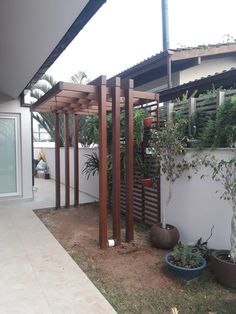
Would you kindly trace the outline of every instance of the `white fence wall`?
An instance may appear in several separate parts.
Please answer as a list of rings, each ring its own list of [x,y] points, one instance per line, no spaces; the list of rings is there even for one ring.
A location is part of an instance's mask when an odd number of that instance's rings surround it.
[[[201,237],[204,240],[208,238],[212,226],[214,225],[213,235],[209,242],[209,247],[218,249],[221,248],[230,248],[230,233],[231,225],[232,209],[230,201],[221,200],[220,196],[224,190],[218,182],[215,182],[209,177],[202,179],[200,178],[201,174],[211,174],[208,168],[203,167],[198,174],[190,173],[182,175],[174,184],[172,190],[172,198],[166,213],[166,222],[174,225],[180,230],[181,242],[191,244]],[[233,153],[230,149],[219,149],[216,151],[207,153],[214,154],[217,158],[226,160],[233,156]],[[165,207],[168,190],[168,184],[164,177],[161,179],[161,207]],[[186,157],[186,158],[190,157],[193,153],[189,152]],[[188,179],[188,174],[192,175],[191,179]],[[219,193],[215,193],[218,189]],[[203,155],[208,152],[204,152]]]
[[[201,236],[203,240],[208,238],[212,226],[214,225],[213,235],[209,242],[209,248],[230,248],[230,234],[232,211],[231,202],[219,199],[220,194],[223,190],[220,184],[214,181],[209,177],[202,179],[200,178],[201,174],[210,174],[209,169],[203,167],[197,175],[192,172],[183,174],[174,184],[172,188],[172,198],[166,213],[166,222],[174,225],[180,230],[180,240],[185,243],[195,243]],[[81,174],[84,163],[86,159],[85,154],[89,154],[94,151],[98,152],[98,148],[79,148],[80,162],[80,190],[97,198],[99,197],[99,190],[98,175],[87,180],[85,176]],[[38,147],[34,149],[34,155],[36,159],[41,148],[45,153],[48,164],[50,168],[50,176],[55,179],[54,152],[54,148],[42,148]],[[161,182],[161,208],[165,206],[168,189],[168,184],[163,176]],[[217,158],[227,160],[232,156],[233,152],[227,149],[219,149],[213,153]],[[61,147],[61,179],[64,184],[64,149]],[[70,155],[71,186],[73,186],[73,148],[70,148]],[[187,158],[191,156],[193,152],[190,152],[184,157]],[[192,179],[187,179],[190,173]],[[219,189],[219,193],[215,192]]]
[[[99,197],[99,175],[91,176],[88,181],[85,176],[81,173],[85,163],[86,159],[85,154],[92,154],[92,152],[98,152],[98,148],[88,148],[80,147],[79,150],[79,190],[88,194],[98,199]],[[55,179],[55,147],[44,147],[43,148],[44,144],[38,145],[38,143],[34,149],[34,158],[38,160],[38,154],[41,150],[45,153],[47,165],[49,166],[49,170],[51,178]],[[73,146],[70,150],[70,186],[73,187],[74,185],[74,151]],[[64,148],[60,148],[60,156],[61,160],[60,165],[61,165],[60,169],[61,173],[61,183],[65,183],[65,159]]]

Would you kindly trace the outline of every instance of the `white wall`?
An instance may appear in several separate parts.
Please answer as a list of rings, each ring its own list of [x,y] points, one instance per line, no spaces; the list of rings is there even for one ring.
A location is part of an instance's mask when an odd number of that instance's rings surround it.
[[[156,79],[145,84],[138,86],[136,89],[140,91],[148,91],[157,92],[168,88],[168,80],[167,76],[166,76],[159,79]],[[176,73],[172,73],[172,86],[174,87],[179,85],[179,72],[174,72]]]
[[[79,150],[79,190],[88,194],[98,199],[99,197],[99,175],[91,176],[88,181],[85,176],[81,173],[85,163],[86,159],[85,154],[91,154],[94,152],[98,152],[98,148],[88,148],[80,147]],[[43,142],[39,148],[38,143],[34,149],[34,158],[38,160],[38,154],[41,150],[45,153],[46,157],[46,161],[49,168],[50,175],[52,179],[55,179],[55,151],[54,147],[49,148],[45,146]],[[60,159],[61,182],[65,184],[65,159],[64,148],[60,148]],[[73,187],[74,185],[74,174],[73,176],[74,168],[74,152],[73,148],[70,148],[70,186]]]
[[[180,240],[186,243],[192,243],[197,241],[201,236],[203,240],[208,238],[212,226],[214,225],[213,235],[209,242],[209,247],[214,248],[230,248],[230,234],[232,211],[231,202],[219,199],[223,190],[220,184],[214,181],[209,177],[204,179],[200,179],[201,174],[210,174],[209,169],[203,167],[197,175],[191,172],[192,178],[188,180],[187,173],[185,174],[174,183],[172,191],[172,198],[166,213],[166,222],[174,225],[180,230]],[[165,206],[168,189],[168,184],[164,177],[161,179],[161,203],[163,208]],[[213,153],[218,158],[228,160],[232,155],[232,151],[225,149],[220,149]],[[193,154],[190,152],[184,157],[188,159]],[[219,193],[215,192],[219,189]]]
[[[225,57],[223,58],[219,58],[208,60],[203,60],[201,64],[187,69],[180,72],[180,84],[188,83],[190,81],[211,75],[215,74],[217,72],[222,72],[222,71],[231,69],[232,67],[236,67],[236,57]]]
[[[14,114],[18,114],[20,119],[20,130],[21,150],[20,155],[21,153],[21,185],[22,195],[19,196],[22,198],[32,198],[32,162],[31,139],[31,115],[29,109],[27,108],[20,107],[20,101],[17,99],[12,99],[5,95],[0,94],[0,113]]]

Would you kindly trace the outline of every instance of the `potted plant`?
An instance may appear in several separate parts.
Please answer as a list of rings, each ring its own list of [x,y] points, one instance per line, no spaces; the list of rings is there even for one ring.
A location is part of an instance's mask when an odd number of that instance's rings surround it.
[[[227,201],[231,201],[233,213],[231,223],[231,233],[230,240],[231,246],[230,250],[214,250],[211,256],[212,268],[216,275],[217,280],[224,285],[232,288],[236,288],[236,155],[234,150],[234,155],[231,159],[227,160],[222,160],[216,159],[214,155],[211,157],[207,156],[203,159],[202,164],[206,167],[208,167],[212,170],[211,177],[214,181],[220,182],[224,189],[224,193],[219,197]]]
[[[168,183],[168,195],[166,203],[161,212],[161,222],[152,226],[151,231],[151,240],[157,248],[167,249],[171,249],[178,243],[179,237],[179,233],[176,227],[166,223],[166,211],[171,200],[172,192],[172,185],[181,175],[184,170],[189,168],[188,162],[176,162],[177,157],[184,154],[187,146],[187,139],[183,132],[183,126],[188,122],[184,118],[177,121],[171,121],[167,122],[165,128],[158,130],[153,133],[151,144],[152,153],[157,165],[160,170],[160,174],[164,175]]]
[[[151,116],[144,118],[144,126],[150,128],[153,122],[153,117]]]
[[[167,264],[169,270],[171,271],[181,278],[186,281],[189,281],[197,277],[202,274],[203,271],[207,264],[206,265],[206,260],[204,259],[199,251],[195,249],[195,250],[190,246],[179,243],[174,247],[173,251],[169,253],[165,256],[165,260]]]
[[[153,179],[150,176],[148,170],[148,168],[145,161],[142,160],[141,163],[141,177],[142,177],[141,179],[143,186],[148,187],[152,187],[153,183]]]
[[[136,145],[138,145],[143,141],[144,131],[144,125],[143,121],[144,121],[147,115],[146,110],[138,108],[140,109],[135,109],[133,112],[133,124],[134,140]],[[125,127],[124,128],[125,130]]]

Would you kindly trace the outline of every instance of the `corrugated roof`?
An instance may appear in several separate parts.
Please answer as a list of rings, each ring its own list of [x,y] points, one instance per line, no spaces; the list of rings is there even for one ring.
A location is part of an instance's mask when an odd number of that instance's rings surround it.
[[[219,44],[201,45],[194,47],[186,47],[174,49],[170,49],[163,51],[151,56],[132,66],[126,69],[115,76],[122,77],[120,78],[127,77],[132,74],[135,75],[135,72],[153,63],[156,63],[164,58],[169,54],[171,54],[174,61],[177,60],[181,60],[190,58],[194,58],[198,56],[205,56],[229,53],[236,52],[236,43],[221,43]]]
[[[229,70],[225,70],[219,73],[217,71],[215,74],[206,76],[199,79],[196,79],[187,83],[174,87],[173,88],[164,90],[159,93],[160,98],[160,102],[169,101],[169,100],[173,100],[178,97],[180,97],[187,91],[191,94],[195,91],[197,91],[197,94],[203,93],[213,88],[218,88],[222,87],[224,89],[232,87],[235,85],[236,81],[236,68],[233,67]]]

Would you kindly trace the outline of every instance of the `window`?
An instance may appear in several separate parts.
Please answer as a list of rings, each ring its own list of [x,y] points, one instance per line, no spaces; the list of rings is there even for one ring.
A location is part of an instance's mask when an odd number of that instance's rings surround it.
[[[19,136],[19,115],[0,114],[0,197],[7,196],[15,196],[20,194],[20,159]]]

